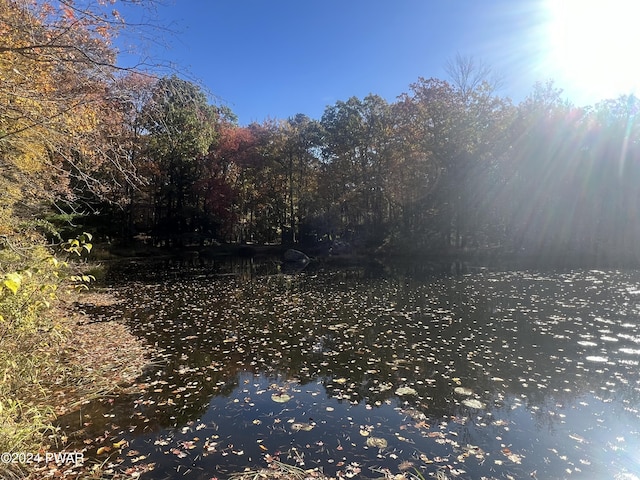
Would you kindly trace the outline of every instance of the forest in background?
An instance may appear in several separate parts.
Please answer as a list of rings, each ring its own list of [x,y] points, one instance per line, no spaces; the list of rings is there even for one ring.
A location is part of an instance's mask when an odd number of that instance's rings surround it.
[[[241,126],[228,106],[213,104],[203,87],[175,75],[163,75],[151,68],[120,68],[113,39],[127,24],[108,0],[81,2],[0,0],[0,377],[0,452],[39,451],[58,441],[52,424],[54,392],[81,392],[103,377],[100,368],[91,372],[77,361],[69,363],[69,337],[77,344],[77,324],[69,325],[58,307],[71,304],[68,291],[85,289],[94,278],[71,260],[92,249],[92,238],[120,246],[144,241],[150,246],[178,248],[233,243],[348,245],[351,251],[439,254],[491,251],[494,255],[570,255],[621,262],[637,261],[640,231],[638,99],[629,95],[581,108],[568,104],[551,82],[536,85],[529,96],[517,104],[502,96],[482,65],[462,56],[450,64],[450,80],[419,78],[392,102],[374,94],[329,104],[319,120],[303,114]],[[3,465],[0,475],[16,479],[24,473],[19,465]],[[123,2],[144,7],[146,1]]]
[[[582,109],[566,103],[551,83],[536,86],[530,96],[518,105],[496,94],[490,83],[481,79],[469,86],[464,63],[458,63],[458,82],[421,78],[391,104],[373,93],[362,99],[354,97],[327,107],[319,121],[300,114],[285,120],[271,120],[246,126],[236,125],[231,112],[209,105],[199,87],[175,77],[159,79],[151,84],[145,102],[130,114],[131,153],[128,158],[141,183],[112,192],[104,203],[89,203],[85,211],[100,210],[100,234],[123,240],[142,235],[156,245],[180,246],[205,242],[308,243],[339,239],[357,249],[420,253],[484,250],[505,253],[567,253],[609,258],[635,255],[640,233],[638,229],[638,100],[626,96]]]
[[[212,104],[201,86],[179,77],[117,68],[112,38],[125,23],[116,13],[81,11],[70,2],[32,4],[2,0],[0,63],[0,180],[3,193],[0,208],[0,234],[6,248],[43,236],[50,242],[85,231],[119,244],[142,238],[152,245],[176,246],[218,243],[293,243],[340,239],[356,248],[383,248],[385,252],[444,252],[486,249],[502,253],[572,252],[590,256],[635,258],[640,233],[638,218],[638,99],[629,95],[587,107],[575,107],[564,100],[552,82],[536,84],[530,95],[517,105],[501,95],[482,64],[461,56],[449,65],[450,80],[420,78],[391,102],[373,93],[363,98],[352,97],[328,106],[319,120],[303,114],[241,126],[228,106]]]

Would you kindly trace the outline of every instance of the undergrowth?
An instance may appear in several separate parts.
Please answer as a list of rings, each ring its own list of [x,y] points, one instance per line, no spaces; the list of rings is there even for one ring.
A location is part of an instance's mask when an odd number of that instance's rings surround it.
[[[51,401],[52,386],[64,375],[65,366],[59,362],[64,340],[70,332],[62,324],[58,304],[67,291],[85,287],[91,278],[75,273],[68,262],[59,260],[47,247],[10,243],[6,236],[0,248],[0,452],[37,454],[45,449],[50,436],[55,430],[51,423],[54,417]],[[18,463],[1,463],[0,468],[0,478],[19,478],[26,473],[26,466]],[[81,249],[89,250],[86,236],[74,243],[69,242],[63,245],[62,255],[80,253]]]

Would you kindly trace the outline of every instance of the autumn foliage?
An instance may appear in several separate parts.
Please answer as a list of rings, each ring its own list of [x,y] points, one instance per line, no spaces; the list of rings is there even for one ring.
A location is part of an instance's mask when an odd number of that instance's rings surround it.
[[[360,247],[437,252],[492,249],[500,252],[570,251],[592,256],[614,251],[624,256],[634,255],[636,202],[631,186],[637,175],[637,99],[628,96],[583,109],[568,105],[551,83],[536,86],[530,96],[517,105],[496,93],[495,85],[485,80],[485,70],[452,76],[452,81],[420,78],[392,102],[374,94],[329,104],[319,120],[304,115],[241,126],[227,107],[212,104],[202,88],[178,77],[154,77],[152,73],[118,69],[113,41],[125,23],[108,2],[27,2],[1,1],[0,74],[0,179],[4,193],[0,202],[0,233],[13,242],[43,234],[51,236],[52,225],[19,222],[23,218],[52,218],[51,213],[83,219],[99,236],[129,241],[136,236],[149,237],[154,245],[178,246],[196,242],[288,242],[338,239]]]
[[[137,177],[131,168],[132,135],[126,120],[130,107],[121,93],[127,80],[115,65],[116,53],[110,42],[121,24],[118,14],[102,2],[0,0],[0,374],[3,379],[0,389],[0,446],[3,451],[38,451],[50,430],[51,412],[47,396],[58,374],[64,375],[64,364],[57,362],[60,347],[68,333],[55,309],[61,296],[92,279],[91,275],[78,272],[65,258],[83,243],[90,250],[86,235],[69,241],[62,237],[61,223],[52,218],[64,219],[66,225],[97,199],[116,196],[125,182],[131,182]],[[0,474],[3,478],[16,478],[24,467],[3,464]]]
[[[92,277],[76,270],[64,258],[90,248],[88,238],[124,245],[141,239],[150,248],[207,246],[218,242],[301,243],[336,253],[338,244],[355,251],[402,255],[513,255],[553,261],[570,257],[588,263],[636,264],[640,259],[640,101],[631,95],[580,108],[568,104],[551,83],[537,85],[519,105],[499,95],[483,73],[454,68],[452,81],[419,78],[393,101],[374,95],[337,101],[317,120],[302,114],[240,126],[230,108],[212,103],[202,87],[175,75],[118,67],[115,38],[126,25],[113,0],[0,0],[0,376],[0,446],[5,451],[33,450],[42,442],[49,413],[32,394],[28,403],[15,402],[36,384],[47,392],[42,373],[53,360],[38,353],[55,345],[64,334],[51,312],[64,288],[85,285]]]

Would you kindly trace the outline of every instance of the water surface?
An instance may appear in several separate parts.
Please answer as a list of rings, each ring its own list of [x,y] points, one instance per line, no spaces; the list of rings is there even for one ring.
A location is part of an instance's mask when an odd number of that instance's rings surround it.
[[[277,262],[243,263],[131,265],[117,271],[121,303],[102,315],[124,318],[133,331],[158,349],[154,364],[138,382],[134,393],[84,406],[81,425],[87,455],[111,462],[124,472],[154,468],[141,478],[209,479],[226,477],[245,468],[263,468],[272,459],[341,477],[380,478],[386,473],[446,474],[450,478],[637,478],[640,474],[640,272],[579,270],[553,272],[476,269],[463,274],[438,273],[370,265],[337,269],[315,265],[296,275],[277,274]],[[112,450],[97,455],[98,448],[107,444]],[[72,425],[79,416],[62,420]]]

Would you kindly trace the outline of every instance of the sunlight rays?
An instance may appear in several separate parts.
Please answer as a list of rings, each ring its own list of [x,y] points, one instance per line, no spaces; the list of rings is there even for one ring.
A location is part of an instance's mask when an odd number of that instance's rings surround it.
[[[640,69],[634,58],[634,50],[640,43],[640,31],[637,27],[637,19],[640,14],[640,3],[633,0],[586,1],[582,0],[546,0],[546,6],[549,16],[546,32],[547,53],[545,62],[549,70],[564,88],[568,96],[577,104],[594,103],[605,98],[614,98],[623,94],[637,93],[640,86]]]

